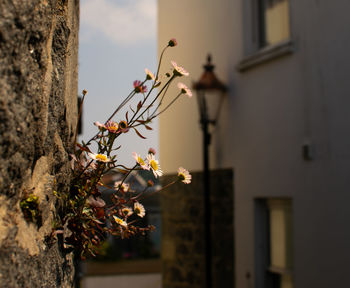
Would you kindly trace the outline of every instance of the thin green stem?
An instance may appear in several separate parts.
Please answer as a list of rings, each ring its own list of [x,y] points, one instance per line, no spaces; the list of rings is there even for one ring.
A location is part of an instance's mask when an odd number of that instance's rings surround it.
[[[178,96],[174,98],[164,109],[157,114],[152,117],[157,117],[164,112],[178,99],[183,93],[181,92],[177,95]]]
[[[143,115],[155,102],[159,97],[166,87],[170,85],[170,84],[176,76],[174,75],[173,75],[162,88],[155,98],[153,100],[141,114],[134,120],[135,117],[133,117],[130,121],[130,125],[132,125],[143,116]],[[136,115],[135,113],[134,116]]]
[[[152,112],[151,117],[153,117],[153,116],[159,108],[161,105],[165,97],[170,86],[169,84],[163,93],[163,95],[154,111]]]
[[[145,199],[155,194],[155,193],[159,193],[168,188],[177,182],[177,180],[173,181],[169,183],[165,186],[158,190],[156,190],[146,195],[139,200],[141,200]]]
[[[162,49],[164,50],[162,50],[158,65],[156,76],[156,80],[157,82],[158,78],[160,70],[161,63],[162,61],[163,55],[168,47],[170,46],[168,45],[164,48]]]

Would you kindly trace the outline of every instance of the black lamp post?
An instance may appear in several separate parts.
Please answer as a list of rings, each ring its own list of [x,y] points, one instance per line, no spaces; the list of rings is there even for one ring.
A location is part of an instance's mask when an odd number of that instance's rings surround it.
[[[214,66],[211,62],[211,56],[208,54],[207,62],[204,66],[204,72],[198,82],[194,83],[193,87],[196,91],[200,116],[200,122],[203,133],[203,174],[204,196],[204,214],[205,236],[206,264],[206,288],[212,288],[212,254],[211,223],[210,186],[209,161],[209,147],[211,140],[211,135],[209,131],[210,125],[215,126],[218,118],[227,87],[218,80],[214,73]]]

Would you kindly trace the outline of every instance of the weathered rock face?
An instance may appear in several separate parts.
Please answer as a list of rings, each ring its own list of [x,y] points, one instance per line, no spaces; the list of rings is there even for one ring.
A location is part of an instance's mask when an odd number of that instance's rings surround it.
[[[8,0],[0,0],[0,7],[0,283],[0,287],[73,287],[73,271],[72,254],[64,255],[56,242],[50,242],[49,236],[52,231],[56,200],[53,190],[68,191],[71,177],[68,155],[72,150],[77,116],[77,62],[79,11],[79,0],[34,0],[30,1]],[[19,203],[31,193],[39,197],[39,216],[34,223],[25,220]]]

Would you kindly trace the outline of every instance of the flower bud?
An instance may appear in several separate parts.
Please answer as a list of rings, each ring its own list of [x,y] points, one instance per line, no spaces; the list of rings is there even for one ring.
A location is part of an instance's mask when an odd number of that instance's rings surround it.
[[[156,150],[153,148],[149,148],[148,153],[148,154],[152,154],[155,155],[156,154]]]
[[[168,46],[171,47],[177,46],[177,44],[178,44],[176,39],[175,38],[171,38],[168,43]]]

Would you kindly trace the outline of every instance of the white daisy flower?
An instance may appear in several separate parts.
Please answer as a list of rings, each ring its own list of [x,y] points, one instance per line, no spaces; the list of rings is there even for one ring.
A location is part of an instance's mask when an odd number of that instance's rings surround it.
[[[145,210],[144,206],[140,203],[139,202],[135,202],[134,205],[134,213],[138,215],[138,216],[142,218],[143,217],[145,216]]]
[[[155,177],[162,176],[163,174],[163,173],[159,164],[158,160],[156,160],[154,154],[148,154],[147,159],[149,166],[153,173]]]
[[[188,72],[182,67],[178,66],[176,62],[175,61],[171,61],[171,63],[174,69],[173,71],[174,75],[179,76],[189,76],[189,72]]]
[[[154,75],[149,69],[145,68],[146,78],[148,80],[155,80],[155,76]]]
[[[128,207],[124,207],[123,209],[122,207],[122,211],[121,209],[123,215],[126,217],[128,217],[133,214],[133,213],[132,209]]]
[[[178,176],[179,180],[183,182],[185,184],[190,184],[191,182],[192,177],[189,172],[189,171],[182,167],[179,167],[178,170]]]
[[[129,190],[129,184],[125,183],[122,182],[122,181],[118,181],[114,183],[114,187],[115,189],[120,191],[124,193],[128,192]]]
[[[94,122],[93,124],[99,128],[99,130],[104,131],[107,129],[106,126],[98,121]]]
[[[150,168],[148,164],[144,161],[142,157],[135,152],[133,152],[133,156],[136,161],[141,167],[141,168],[145,170],[149,170]]]
[[[127,225],[126,221],[125,221],[120,218],[113,215],[113,217],[116,223],[120,225],[120,226],[127,227]]]
[[[180,82],[179,82],[177,86],[178,86],[178,87],[181,91],[181,93],[185,94],[189,97],[192,97],[192,91],[184,84]]]
[[[109,121],[108,122],[105,126],[108,131],[112,133],[116,133],[118,131],[119,127],[119,126],[117,122]]]
[[[87,155],[88,153],[88,156],[94,160],[102,162],[109,162],[112,160],[110,159],[106,156],[107,155],[101,154],[89,153],[88,151]]]

